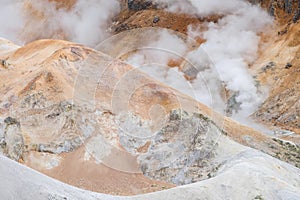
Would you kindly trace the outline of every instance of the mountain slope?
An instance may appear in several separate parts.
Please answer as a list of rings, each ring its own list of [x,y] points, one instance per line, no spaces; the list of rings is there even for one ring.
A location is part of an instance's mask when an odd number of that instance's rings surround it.
[[[218,176],[220,167],[226,166],[228,156],[234,156],[244,149],[237,144],[228,146],[228,137],[241,143],[263,151],[275,156],[280,152],[289,156],[279,157],[298,166],[297,147],[291,143],[272,138],[224,117],[205,106],[169,87],[152,79],[138,70],[127,64],[112,58],[102,53],[80,45],[63,41],[49,40],[40,40],[8,53],[2,54],[1,59],[5,60],[6,66],[0,70],[2,90],[5,95],[1,96],[1,115],[0,128],[2,135],[1,147],[4,154],[50,176],[79,187],[101,192],[116,194],[113,187],[109,186],[112,182],[108,181],[101,187],[96,186],[97,182],[89,181],[93,173],[99,175],[100,171],[105,169],[120,171],[114,176],[121,178],[120,183],[126,183],[126,177],[137,182],[133,190],[124,187],[118,194],[135,194],[164,189],[172,187],[174,183],[180,185],[206,179],[213,176]],[[157,165],[157,157],[163,160],[174,159],[174,165],[170,165],[170,170],[164,171],[164,165]],[[88,167],[94,170],[76,175],[80,169]],[[164,182],[146,180],[141,172],[148,176]],[[73,159],[73,165],[78,165],[78,170],[68,164]],[[189,163],[185,165],[179,164],[187,158]],[[203,156],[207,156],[206,160],[202,160]],[[185,171],[182,175],[178,170]],[[135,85],[130,81],[135,79]]]

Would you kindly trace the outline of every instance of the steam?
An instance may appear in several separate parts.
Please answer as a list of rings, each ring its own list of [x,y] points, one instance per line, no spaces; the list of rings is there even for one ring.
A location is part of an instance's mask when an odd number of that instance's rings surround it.
[[[165,0],[155,0],[153,1],[157,3],[163,7],[166,7],[167,10],[171,12],[181,12],[181,13],[197,15],[199,17],[205,17],[209,15],[226,15],[230,13],[234,10],[245,3],[241,0],[222,0],[220,3],[220,0],[201,1],[197,0],[171,0],[173,1]]]
[[[190,83],[186,81],[183,73],[178,70],[178,68],[171,68],[167,65],[171,59],[175,61],[181,59],[188,51],[188,47],[183,39],[180,38],[172,31],[164,29],[156,29],[152,31],[152,29],[148,30],[143,30],[147,33],[146,35],[144,47],[134,53],[126,58],[126,62],[136,67],[140,70],[146,73],[151,76],[155,79],[160,81],[188,95],[193,97],[195,96],[193,88]]]
[[[248,69],[248,65],[254,62],[257,57],[257,53],[260,39],[261,38],[257,35],[267,29],[265,28],[272,23],[272,19],[261,8],[242,1],[231,0],[232,3],[236,3],[236,7],[231,10],[230,13],[221,19],[216,23],[208,23],[208,30],[199,35],[208,41],[201,46],[209,56],[219,74],[219,80],[225,83],[226,89],[232,91],[236,96],[235,101],[240,104],[240,109],[237,115],[246,116],[252,113],[261,104],[265,97],[264,91],[259,91],[253,78]],[[226,7],[226,14],[229,10]]]
[[[45,1],[33,0],[29,1],[9,0],[0,1],[0,10],[1,14],[0,25],[1,25],[0,36],[11,40],[17,43],[27,43],[39,39],[44,39],[48,38],[55,39],[64,39],[90,46],[94,46],[104,39],[109,36],[107,29],[112,17],[119,12],[119,4],[118,0],[77,0],[75,4],[72,8],[58,8],[56,3],[52,1]]]
[[[184,1],[176,0],[173,1],[159,0],[154,0],[170,12],[179,12],[187,14],[193,14],[202,17],[213,15],[219,15],[220,19],[216,23],[212,22],[205,24],[204,31],[201,32],[199,27],[194,27],[190,26],[188,36],[192,38],[200,37],[207,41],[198,48],[189,52],[181,53],[185,58],[194,65],[196,79],[187,84],[173,84],[177,89],[194,97],[198,100],[219,111],[224,112],[228,109],[233,110],[232,116],[237,119],[241,118],[245,118],[252,114],[263,101],[267,94],[266,90],[262,88],[258,88],[256,82],[249,71],[248,66],[256,60],[259,46],[260,38],[259,34],[265,31],[268,27],[272,25],[272,18],[264,11],[259,7],[242,0],[225,0],[221,2],[218,0],[205,1],[189,0]],[[160,80],[169,84],[172,82],[176,83],[181,80],[172,73],[164,73],[169,76],[160,77]],[[227,98],[224,97],[224,89],[228,92],[231,98],[232,105],[228,105]],[[164,49],[169,49],[168,42],[161,37],[159,43],[164,45]],[[182,49],[182,43],[178,38],[178,41],[173,40],[172,44]],[[138,52],[139,55],[134,55],[133,57],[148,57],[145,53]],[[143,68],[151,63],[149,60],[144,60]],[[159,76],[156,69],[153,73],[156,78]],[[132,57],[127,61],[133,64]],[[151,73],[153,66],[149,68],[148,73]],[[190,93],[190,87],[192,87],[193,94]],[[154,59],[152,64],[159,62]],[[188,85],[187,88],[182,88],[184,85]],[[137,64],[141,66],[141,61]],[[153,46],[156,46],[154,41]],[[161,63],[162,65],[167,63]]]
[[[171,60],[175,60],[186,53],[188,49],[184,41],[179,38],[174,34],[171,33],[173,32],[168,31],[165,29],[159,29],[161,30],[156,30],[157,34],[157,35],[151,37],[150,34],[146,40],[147,40],[147,49],[143,49],[138,52],[140,53],[134,54],[127,59],[128,62],[137,66],[140,66],[146,63],[152,63],[154,62],[163,66],[167,66],[168,62]]]
[[[212,0],[208,1],[192,0],[153,0],[163,8],[171,12],[190,14],[203,18],[213,15],[221,17],[217,22],[209,22],[199,27],[189,26],[188,37],[193,38],[201,37],[207,41],[198,48],[192,50],[187,41],[168,31],[158,32],[158,38],[146,44],[154,49],[140,50],[128,57],[127,61],[166,83],[189,95],[221,112],[225,112],[228,99],[224,98],[224,88],[230,95],[235,105],[229,105],[230,109],[235,110],[232,115],[237,118],[246,117],[256,110],[266,96],[266,92],[258,88],[248,68],[256,59],[260,40],[259,34],[272,24],[272,18],[259,7],[242,0]],[[0,5],[0,26],[0,36],[20,44],[43,38],[65,39],[93,47],[110,35],[107,31],[112,18],[119,12],[119,0],[79,0],[70,8],[58,8],[55,2],[32,0],[28,1],[14,0],[1,0]],[[187,69],[189,75],[195,77],[193,81],[188,82],[182,77],[189,62],[195,69]],[[178,64],[177,68],[166,67],[170,60],[179,60],[183,58],[187,61]]]
[[[24,24],[24,20],[23,20],[21,12],[22,8],[22,1],[2,0],[0,3],[0,27],[1,25],[0,32],[0,37],[10,40],[15,42],[18,41],[18,36],[17,38],[16,32],[20,32]]]

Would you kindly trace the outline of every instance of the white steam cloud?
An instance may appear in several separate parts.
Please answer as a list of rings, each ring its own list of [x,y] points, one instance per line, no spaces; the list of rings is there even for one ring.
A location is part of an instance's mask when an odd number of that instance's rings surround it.
[[[175,87],[179,90],[192,96],[209,106],[221,112],[225,111],[227,100],[224,99],[224,88],[233,97],[232,101],[234,105],[227,105],[234,107],[230,109],[235,110],[234,106],[238,105],[237,113],[233,113],[233,117],[238,118],[245,118],[252,114],[263,101],[266,96],[266,92],[262,89],[257,88],[256,82],[250,73],[248,67],[256,59],[259,46],[260,38],[259,34],[265,31],[268,27],[272,25],[272,18],[263,10],[259,7],[248,2],[240,0],[212,0],[208,1],[188,0],[183,1],[179,0],[170,1],[164,0],[155,0],[155,2],[162,4],[165,9],[172,12],[179,12],[187,14],[194,14],[200,17],[204,17],[212,15],[219,15],[220,19],[216,23],[210,22],[206,24],[204,31],[201,32],[199,28],[190,27],[189,36],[193,38],[199,36],[207,41],[198,48],[190,52],[186,52],[181,54],[189,61],[195,65],[197,78],[189,83],[192,85],[182,84],[174,84],[181,80],[178,77],[179,71],[175,77],[173,73],[165,73],[164,76],[159,76],[158,69],[153,68],[153,63],[157,64],[158,60],[153,60],[143,59],[150,57],[144,52],[139,52],[128,59],[130,63],[140,66],[149,66],[147,71],[157,78],[160,77],[160,80]],[[173,47],[176,46],[180,49],[184,49],[182,46],[182,40],[172,40],[172,46],[171,50],[176,52]],[[158,48],[163,44],[165,49],[169,50],[170,42],[161,37]],[[155,46],[158,43],[154,41],[151,45]],[[133,58],[140,58],[137,64],[137,59],[133,60]],[[160,64],[166,64],[165,61]],[[184,89],[183,85],[187,86]],[[192,87],[192,93],[190,87]]]
[[[16,33],[20,33],[24,24],[24,20],[23,19],[21,9],[22,11],[22,1],[2,0],[0,2],[0,37],[2,37],[12,41],[17,42],[18,41],[18,37]]]
[[[210,15],[222,15],[226,14],[225,15],[230,13],[244,3],[242,0],[211,0],[207,1],[201,0],[171,0],[173,1],[167,0],[156,0],[152,1],[155,2],[163,6],[166,6],[168,11],[173,12],[179,12],[187,14],[192,14],[196,15],[200,17],[204,17]]]
[[[174,34],[175,32],[164,29],[154,29],[155,33],[150,31],[153,29],[146,29],[145,32],[147,32],[145,40],[145,48],[142,48],[126,58],[126,62],[127,62],[143,71],[154,78],[190,96],[195,97],[193,88],[190,83],[186,81],[182,72],[178,71],[178,68],[170,68],[168,64],[170,60],[177,60],[182,58],[188,52],[188,48],[185,42],[176,35]]]
[[[226,7],[226,13],[230,13],[225,16],[216,23],[208,23],[208,30],[199,34],[207,41],[201,46],[209,56],[219,74],[220,81],[224,82],[226,86],[226,89],[236,93],[236,101],[241,104],[240,106],[239,115],[246,116],[254,112],[257,107],[264,100],[265,94],[257,89],[255,80],[253,78],[248,69],[248,65],[255,61],[257,54],[260,38],[258,34],[264,31],[268,25],[272,24],[272,20],[270,16],[259,7],[251,5],[243,1],[229,0],[225,0],[237,5],[230,10]],[[211,2],[217,2],[215,0]]]
[[[154,62],[163,66],[167,66],[168,62],[173,59],[178,59],[178,57],[184,55],[187,51],[188,49],[185,43],[181,40],[175,35],[165,29],[160,29],[155,32],[157,33],[154,37],[148,36],[151,38],[144,39],[148,41],[147,42],[151,41],[151,42],[147,44],[147,48],[145,49],[140,50],[138,54],[134,54],[126,60],[129,62],[137,66],[140,66],[146,63],[152,63]]]
[[[14,0],[2,0],[0,3],[0,27],[0,37],[6,38],[18,43],[26,43],[38,39],[45,39],[49,38],[60,39],[64,39],[90,46],[94,46],[104,39],[108,36],[107,29],[112,17],[119,12],[120,6],[118,0],[77,0],[74,6],[69,9],[67,8],[58,8],[56,3],[54,2],[35,0],[26,1]]]

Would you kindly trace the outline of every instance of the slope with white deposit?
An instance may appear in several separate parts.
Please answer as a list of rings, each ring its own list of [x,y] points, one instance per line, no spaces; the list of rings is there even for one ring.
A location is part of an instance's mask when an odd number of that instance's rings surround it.
[[[109,199],[133,199],[140,200],[149,199],[176,200],[187,199],[191,200],[202,199],[253,199],[257,198],[266,199],[300,199],[300,170],[297,168],[252,149],[244,147],[225,138],[222,141],[220,151],[231,152],[227,157],[227,161],[218,170],[216,176],[210,179],[189,185],[154,193],[136,196],[124,197],[120,197],[94,193],[72,187],[45,176],[4,157],[0,155],[0,176],[2,181],[0,183],[0,191],[2,199],[18,199],[22,200],[37,199],[43,200],[44,199],[70,199],[74,200],[85,199],[100,199],[104,200]]]

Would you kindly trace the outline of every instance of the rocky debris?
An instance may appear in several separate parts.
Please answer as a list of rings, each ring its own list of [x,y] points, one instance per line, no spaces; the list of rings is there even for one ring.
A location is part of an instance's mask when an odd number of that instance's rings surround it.
[[[269,12],[269,14],[279,21],[281,24],[285,24],[292,21],[295,23],[298,21],[300,13],[300,5],[298,0],[298,2],[294,0],[248,0],[250,3],[255,4],[259,4]]]
[[[3,68],[7,69],[9,66],[9,62],[8,64],[7,60],[1,60],[0,58],[0,63]]]
[[[231,116],[233,114],[238,112],[241,108],[240,109],[241,103],[236,100],[236,99],[239,95],[238,91],[237,93],[236,91],[227,101],[226,106],[227,104],[226,109],[225,111],[227,115]]]
[[[120,25],[115,28],[115,32],[119,33],[120,32],[127,30],[130,30],[131,29],[128,24],[122,24]]]
[[[0,134],[0,148],[2,148],[2,150],[3,154],[12,159],[16,161],[18,161],[23,158],[23,154],[25,150],[24,140],[23,137],[21,128],[20,123],[17,119],[11,117],[7,117],[3,121],[5,125],[3,126],[2,124],[2,131],[0,128],[1,133]]]
[[[188,30],[188,25],[200,25],[201,19],[196,17],[185,14],[171,13],[164,10],[158,9],[147,9],[149,10],[135,11],[126,12],[122,12],[115,18],[116,24],[115,22],[111,28],[115,34],[119,33],[125,30],[130,30],[138,28],[155,27],[170,29],[178,32],[186,34]],[[216,21],[217,17],[210,19],[206,19],[209,21]]]
[[[25,96],[25,97],[21,103],[21,108],[26,109],[43,109],[47,107],[48,106],[46,97],[44,95],[42,92],[35,92],[37,93],[32,93]]]
[[[300,146],[293,143],[289,141],[285,141],[281,139],[275,138],[272,140],[279,144],[281,148],[277,152],[276,150],[274,158],[275,157],[281,160],[287,160],[291,163],[293,163],[296,167],[300,168]]]
[[[59,154],[65,152],[71,152],[75,150],[80,147],[83,143],[93,132],[94,128],[90,129],[93,125],[89,124],[88,118],[84,123],[81,123],[82,119],[78,115],[78,110],[74,109],[73,111],[73,105],[68,102],[61,102],[59,104],[44,108],[44,110],[39,113],[33,114],[29,114],[25,116],[20,119],[24,125],[23,124],[22,130],[30,133],[29,137],[32,138],[36,137],[41,134],[38,132],[41,131],[41,126],[50,128],[48,130],[44,130],[43,137],[49,137],[48,143],[42,142],[38,142],[38,140],[34,140],[27,145],[30,150],[41,152],[45,152],[55,154]],[[13,148],[17,152],[23,152],[24,147],[23,140],[21,136],[20,123],[15,118],[7,117],[4,121],[7,125],[5,136],[5,143],[7,140],[7,135],[12,135],[11,144],[15,144]],[[16,153],[12,153],[12,149],[8,153],[12,157],[17,160],[21,156],[16,156]],[[55,138],[51,137],[52,134],[58,134]]]
[[[293,22],[296,23],[300,18],[300,8],[296,13],[293,18]]]
[[[75,137],[75,138],[68,139],[64,139],[62,142],[60,138],[60,140],[51,142],[52,143],[44,144],[38,144],[36,150],[39,152],[44,152],[54,154],[58,154],[66,152],[70,152],[74,151],[78,148],[83,144],[83,140],[79,137]]]
[[[282,90],[278,93],[271,96],[263,103],[259,109],[254,115],[255,117],[260,119],[263,121],[283,129],[288,129],[297,133],[297,129],[299,132],[300,126],[300,117],[299,119],[300,109],[299,111],[300,102],[298,97],[299,91],[295,87],[295,82],[290,82],[293,86],[289,86],[285,85],[286,90]]]
[[[259,79],[261,83],[271,87],[271,89],[268,97],[255,113],[254,116],[258,119],[270,125],[284,130],[284,129],[292,131],[298,134],[300,133],[300,104],[299,97],[300,93],[299,86],[300,82],[299,69],[299,55],[300,50],[297,45],[298,43],[297,39],[300,25],[296,24],[292,30],[289,30],[289,33],[282,37],[277,44],[284,42],[286,46],[281,46],[277,50],[275,46],[270,49],[271,54],[267,53],[262,57],[268,56],[274,59],[273,63],[277,63],[278,67],[274,67],[269,70],[265,69],[267,73],[259,73]],[[291,49],[294,49],[294,53],[290,53]],[[293,46],[289,46],[292,42]]]
[[[17,120],[17,119],[11,117],[7,117],[6,119],[5,117],[4,123],[8,124],[7,125],[7,126],[12,125],[16,125],[20,127],[20,124]]]
[[[137,11],[144,10],[152,8],[155,8],[155,4],[152,3],[152,1],[144,0],[128,0],[128,9],[131,10]]]
[[[296,23],[300,18],[300,0],[298,3],[298,8],[295,12],[294,16],[293,17],[293,22]]]
[[[254,198],[254,200],[264,200],[263,196],[261,195],[256,195]]]
[[[293,5],[293,0],[285,0],[284,5],[284,9],[286,13],[291,14],[292,13]]]
[[[153,131],[149,122],[141,119],[137,116],[130,113],[120,115],[116,117],[116,123],[120,128],[119,133],[120,143],[122,147],[132,154],[137,155],[143,173],[153,179],[165,181],[179,185],[188,184],[214,176],[218,170],[220,163],[213,161],[216,153],[215,151],[218,145],[217,139],[224,133],[209,119],[201,114],[192,114],[180,109],[177,109],[170,112],[162,127],[157,131]]]
[[[272,2],[269,8],[269,14],[273,17],[275,17],[275,8],[276,10],[274,2]]]
[[[288,33],[288,29],[286,26],[283,30],[279,31],[278,31],[277,35],[278,33],[278,36],[281,36]]]
[[[262,70],[264,72],[266,72],[271,69],[272,70],[274,70],[274,67],[276,67],[276,63],[275,63],[272,61],[270,62],[263,67]]]
[[[171,111],[168,121],[164,127],[151,139],[151,143],[147,152],[140,154],[138,158],[142,169],[143,173],[148,176],[155,179],[162,180],[174,183],[178,185],[188,184],[214,176],[215,172],[218,171],[218,166],[220,163],[213,162],[218,144],[217,139],[222,133],[216,126],[207,119],[198,114],[190,114],[180,109]]]
[[[90,130],[88,126],[92,126],[91,122],[88,118],[83,124],[82,119],[79,113],[79,108],[75,108],[73,104],[72,104],[67,101],[65,101],[51,107],[49,114],[43,114],[45,117],[45,123],[51,124],[57,122],[60,126],[56,127],[59,134],[60,133],[57,137],[52,140],[49,140],[48,143],[41,143],[37,144],[37,151],[58,154],[65,152],[71,152],[79,148],[83,143],[92,133],[94,129]]]
[[[290,63],[288,63],[285,65],[285,69],[288,69],[292,67],[293,65]]]
[[[84,141],[92,135],[96,129],[97,125],[94,119],[97,117],[97,114],[93,111],[81,106],[76,106],[69,101],[62,101],[58,103],[52,102],[50,99],[46,98],[43,92],[40,91],[33,94],[29,94],[20,99],[19,108],[15,112],[20,118],[20,123],[10,117],[5,120],[7,124],[23,124],[22,129],[27,133],[31,133],[27,136],[30,138],[27,145],[30,150],[41,152],[45,152],[53,154],[59,154],[65,152],[70,152],[74,151],[83,145]]]
[[[153,23],[158,23],[160,20],[161,19],[157,16],[156,15],[153,19]]]

